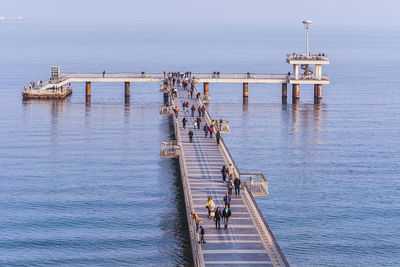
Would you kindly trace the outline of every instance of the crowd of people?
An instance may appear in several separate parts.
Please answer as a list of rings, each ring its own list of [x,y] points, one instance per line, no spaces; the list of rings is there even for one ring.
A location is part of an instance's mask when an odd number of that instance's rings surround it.
[[[210,124],[208,124],[205,118],[206,107],[201,104],[197,104],[190,100],[183,100],[182,105],[183,117],[181,121],[183,129],[186,130],[189,137],[189,142],[192,143],[196,132],[202,128],[204,132],[204,138],[213,138],[214,132],[217,145],[220,145],[221,133],[219,129],[221,129],[222,120],[212,120]],[[231,205],[233,190],[235,187],[235,195],[240,196],[240,178],[234,176],[234,168],[232,162],[228,165],[222,167],[221,171],[223,184],[226,184],[227,191],[225,195],[221,196],[223,203],[223,207],[217,207],[212,196],[209,196],[206,202],[206,208],[208,211],[208,219],[214,220],[216,229],[221,229],[221,221],[223,221],[224,229],[228,229],[229,221],[230,217],[232,216]],[[168,73],[166,76],[168,86],[180,88],[187,92],[188,99],[193,99],[193,95],[195,91],[195,85],[193,77],[190,76],[190,73]],[[206,243],[205,238],[205,229],[202,224],[202,220],[195,211],[192,211],[192,217],[196,225],[196,232],[199,234],[198,243]],[[179,106],[174,106],[175,117],[178,118],[179,110]],[[192,127],[188,126],[190,116],[193,123]],[[173,97],[177,97],[177,90],[172,92]]]

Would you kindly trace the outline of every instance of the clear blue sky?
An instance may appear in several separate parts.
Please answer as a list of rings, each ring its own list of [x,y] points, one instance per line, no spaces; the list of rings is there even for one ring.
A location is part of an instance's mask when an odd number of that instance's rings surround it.
[[[382,0],[378,1],[366,0],[313,0],[307,1],[293,0],[289,1],[279,0],[272,1],[266,0],[249,0],[245,1],[227,0],[145,0],[141,1],[131,0],[1,0],[0,16],[10,18],[21,16],[24,18],[54,20],[80,20],[84,19],[95,20],[99,19],[140,21],[146,23],[180,22],[184,23],[231,24],[266,24],[293,25],[307,17],[321,26],[347,26],[351,25],[357,27],[361,26],[366,27],[372,26],[392,28],[400,26],[400,19],[398,13],[400,9],[400,0]]]

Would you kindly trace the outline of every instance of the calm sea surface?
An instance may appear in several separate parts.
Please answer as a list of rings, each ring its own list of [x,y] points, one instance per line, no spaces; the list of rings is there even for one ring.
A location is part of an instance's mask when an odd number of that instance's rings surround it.
[[[23,21],[0,23],[0,259],[0,266],[191,266],[191,253],[184,212],[184,207],[176,161],[159,158],[160,141],[171,136],[168,118],[158,114],[162,96],[158,91],[158,84],[133,84],[130,104],[124,103],[123,84],[92,84],[92,100],[90,106],[85,104],[83,84],[74,84],[73,95],[64,101],[22,101],[20,93],[25,83],[49,78],[50,66],[59,65],[64,72],[138,71],[247,72],[284,73],[292,70],[285,60],[286,53],[304,50],[304,32],[300,24],[290,28],[219,26],[146,25],[118,22],[82,23]],[[210,85],[212,101],[209,107],[212,115],[229,119],[232,132],[223,136],[241,171],[263,172],[269,180],[270,196],[256,199],[292,266],[400,266],[400,93],[400,32],[365,29],[339,30],[316,28],[311,29],[310,43],[311,51],[330,55],[331,65],[322,69],[330,76],[331,84],[323,87],[323,103],[313,105],[313,90],[311,86],[300,87],[301,100],[298,105],[281,105],[280,85],[249,85],[249,105],[242,105],[241,85]]]

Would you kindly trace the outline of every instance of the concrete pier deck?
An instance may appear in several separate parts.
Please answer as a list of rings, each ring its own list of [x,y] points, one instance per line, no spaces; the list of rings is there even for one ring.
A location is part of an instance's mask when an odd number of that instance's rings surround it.
[[[227,190],[227,186],[222,180],[221,169],[224,164],[228,166],[230,162],[235,165],[234,174],[239,176],[239,170],[222,140],[218,147],[215,138],[205,137],[203,129],[206,121],[209,126],[211,119],[207,110],[199,129],[193,129],[193,123],[198,114],[197,107],[203,104],[200,99],[196,100],[195,92],[192,99],[188,99],[187,92],[179,88],[177,97],[171,100],[173,104],[178,106],[180,110],[177,118],[173,117],[174,126],[177,142],[180,147],[180,155],[179,160],[182,180],[184,191],[191,242],[195,267],[196,266],[290,266],[250,192],[244,187],[239,196],[232,195],[231,209],[232,213],[228,229],[224,229],[223,221],[221,221],[221,229],[216,229],[214,220],[208,218],[206,203],[208,196],[212,196],[217,207],[224,208],[223,198]],[[199,238],[195,231],[195,224],[190,215],[191,211],[195,211],[201,219],[206,232],[205,239],[207,243],[203,244],[198,243]],[[190,128],[194,131],[193,143],[189,143],[188,132]],[[183,101],[188,101],[190,105],[187,111],[182,110]],[[191,116],[190,107],[194,104],[196,108],[195,117]],[[181,122],[184,116],[188,122],[184,130]]]

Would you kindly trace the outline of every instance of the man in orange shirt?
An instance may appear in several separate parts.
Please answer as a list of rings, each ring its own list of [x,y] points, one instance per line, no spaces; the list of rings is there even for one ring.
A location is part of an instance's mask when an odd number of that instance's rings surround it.
[[[191,213],[194,220],[195,220],[196,226],[196,232],[200,231],[199,230],[199,225],[201,221],[200,217],[193,211],[191,212],[193,213]]]

